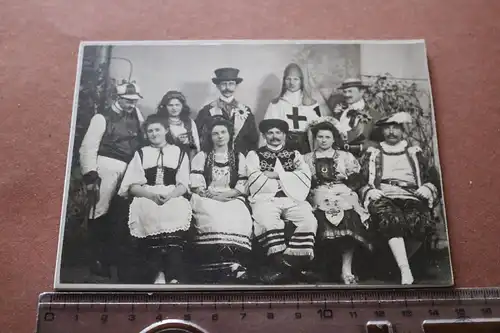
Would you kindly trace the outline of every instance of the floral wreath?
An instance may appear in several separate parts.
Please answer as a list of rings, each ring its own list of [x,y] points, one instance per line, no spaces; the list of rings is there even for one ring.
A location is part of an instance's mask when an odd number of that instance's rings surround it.
[[[351,128],[345,128],[341,125],[340,121],[335,118],[331,116],[323,116],[311,121],[307,124],[306,129],[309,140],[311,144],[311,149],[314,150],[314,139],[312,133],[312,129],[317,125],[323,123],[330,123],[338,132],[342,140],[345,141],[347,140],[347,134],[350,129]],[[341,143],[336,143],[339,144]]]
[[[341,136],[346,136],[349,129],[347,128],[343,128],[339,120],[331,116],[323,116],[311,121],[307,124],[306,130],[309,132],[318,124],[326,122],[332,124],[336,130],[340,133]]]

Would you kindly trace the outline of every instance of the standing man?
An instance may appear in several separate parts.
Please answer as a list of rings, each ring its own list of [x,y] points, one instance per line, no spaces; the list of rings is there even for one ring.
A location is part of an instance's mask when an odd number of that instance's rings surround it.
[[[217,87],[220,92],[220,97],[216,100],[203,107],[198,114],[195,121],[200,137],[201,147],[204,151],[207,147],[207,136],[211,127],[211,123],[214,117],[221,117],[231,122],[234,127],[234,137],[233,148],[235,153],[241,153],[245,155],[251,150],[255,150],[258,146],[259,136],[256,126],[254,116],[248,106],[236,100],[233,95],[238,85],[244,80],[238,76],[239,70],[235,68],[220,68],[215,70],[215,77],[211,80]]]
[[[411,115],[405,112],[398,112],[377,122],[377,126],[381,129],[384,139],[379,148],[370,147],[363,159],[363,171],[367,185],[361,189],[361,199],[371,216],[371,229],[387,241],[401,272],[401,284],[406,285],[412,284],[414,280],[408,259],[407,248],[407,243],[416,242],[421,244],[427,235],[429,227],[433,224],[431,209],[439,202],[440,192],[438,171],[423,157],[421,148],[417,146],[410,147],[408,143],[404,138],[405,133],[404,124],[411,123],[412,119]]]
[[[263,282],[271,284],[287,281],[293,281],[293,277],[300,279],[311,277],[303,269],[314,257],[314,246],[317,224],[310,205],[306,200],[311,186],[311,172],[302,155],[296,150],[291,150],[285,147],[285,139],[289,130],[288,123],[280,119],[265,119],[259,125],[259,129],[266,138],[266,146],[261,147],[256,151],[249,152],[247,159],[248,180],[250,195],[249,199],[252,209],[255,223],[254,230],[257,242],[265,250],[267,255],[271,260],[271,271],[262,278]],[[289,240],[285,240],[285,223],[293,224],[295,228]]]
[[[144,119],[136,105],[138,100],[142,98],[137,85],[133,83],[116,86],[116,99],[110,107],[93,116],[79,151],[81,170],[86,187],[90,209],[88,219],[88,230],[92,256],[91,273],[102,276],[110,277],[110,249],[107,248],[112,239],[112,222],[107,216],[111,201],[115,194],[128,164],[141,144],[141,124]]]
[[[364,85],[360,79],[351,78],[344,81],[339,88],[342,92],[344,99],[344,103],[338,104],[333,111],[333,115],[340,123],[340,127],[348,134],[344,138],[345,144],[343,148],[353,154],[354,156],[359,157],[366,151],[368,147],[377,146],[375,142],[369,140],[374,125],[381,117],[380,113],[375,110],[368,108],[363,98],[365,92],[368,86]]]
[[[305,155],[313,150],[313,146],[309,139],[307,130],[309,122],[318,119],[320,115],[319,105],[316,100],[312,99],[305,90],[304,77],[302,69],[296,63],[291,63],[284,70],[281,93],[278,97],[272,100],[265,114],[264,119],[282,119],[288,123],[290,130],[287,137],[286,143],[288,148],[299,151],[301,154]]]

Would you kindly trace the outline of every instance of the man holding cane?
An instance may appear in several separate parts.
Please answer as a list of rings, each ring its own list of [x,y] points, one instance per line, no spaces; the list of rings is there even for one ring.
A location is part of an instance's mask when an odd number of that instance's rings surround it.
[[[141,138],[140,134],[143,117],[136,105],[141,96],[137,84],[127,83],[116,87],[116,100],[110,107],[93,116],[80,148],[80,164],[87,193],[88,207],[88,232],[92,257],[90,267],[90,273],[101,276],[110,277],[110,252],[105,246],[111,242],[111,230],[112,225],[107,216],[111,201],[115,195],[119,184],[125,172],[127,165],[140,145]]]

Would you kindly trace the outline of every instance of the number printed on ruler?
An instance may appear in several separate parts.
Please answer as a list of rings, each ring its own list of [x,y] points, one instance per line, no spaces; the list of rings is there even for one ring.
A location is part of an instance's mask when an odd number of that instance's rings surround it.
[[[124,297],[120,295],[58,294],[48,294],[41,296],[39,304],[38,333],[88,332],[153,333],[167,332],[161,325],[172,324],[177,331],[168,332],[258,332],[264,333],[297,332],[400,332],[410,333],[422,332],[422,326],[428,332],[437,333],[445,327],[451,327],[455,333],[465,329],[470,333],[478,325],[491,327],[496,332],[500,332],[500,298],[498,290],[481,290],[426,292],[399,291],[371,292],[355,291],[320,293],[273,293],[272,297],[261,295],[178,295],[161,295],[135,294]]]

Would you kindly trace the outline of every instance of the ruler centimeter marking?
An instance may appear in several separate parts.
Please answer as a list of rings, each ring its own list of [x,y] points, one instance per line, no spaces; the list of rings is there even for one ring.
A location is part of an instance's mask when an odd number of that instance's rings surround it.
[[[246,293],[222,292],[210,293],[206,292],[136,293],[47,293],[40,295],[37,322],[37,333],[87,332],[100,333],[111,332],[132,333],[156,333],[155,329],[167,329],[162,327],[143,331],[152,325],[176,325],[177,329],[168,332],[235,332],[239,333],[256,332],[266,333],[297,332],[323,332],[339,330],[343,332],[386,332],[409,333],[423,332],[440,333],[447,327],[455,333],[461,333],[460,329],[466,328],[468,333],[480,328],[482,332],[500,332],[500,291],[494,288],[484,289],[424,290],[397,290],[365,291],[353,290],[310,292],[262,292]],[[179,325],[196,325],[188,329],[180,330]]]

